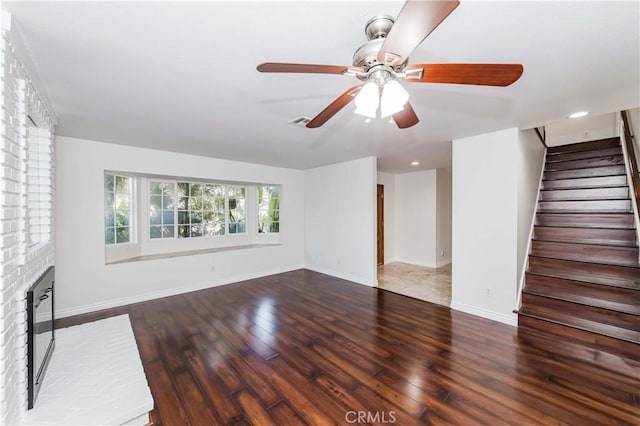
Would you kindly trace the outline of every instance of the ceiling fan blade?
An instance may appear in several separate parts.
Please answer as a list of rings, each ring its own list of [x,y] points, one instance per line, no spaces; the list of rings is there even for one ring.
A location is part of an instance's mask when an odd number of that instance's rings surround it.
[[[377,55],[378,61],[394,66],[402,64],[415,49],[460,3],[456,0],[434,1],[408,0],[404,5]]]
[[[402,129],[410,127],[418,123],[419,120],[414,110],[409,102],[407,102],[403,110],[397,113],[392,116],[398,128]]]
[[[523,72],[523,66],[520,64],[414,64],[406,67],[405,72],[405,81],[410,82],[441,83],[474,85],[497,86],[503,87],[508,86],[518,80]]]
[[[283,73],[312,73],[335,74],[345,74],[351,67],[346,66],[328,65],[305,64],[289,63],[262,63],[257,66],[257,70],[260,72]]]
[[[343,93],[308,123],[306,125],[307,128],[316,128],[321,126],[343,108],[353,100],[355,96],[363,85],[358,85],[350,88]]]

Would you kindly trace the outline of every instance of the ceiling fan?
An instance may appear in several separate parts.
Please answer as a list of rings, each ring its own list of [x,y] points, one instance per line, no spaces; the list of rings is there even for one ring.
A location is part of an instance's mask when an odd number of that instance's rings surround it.
[[[305,125],[309,128],[320,127],[350,102],[355,100],[356,113],[372,118],[376,117],[379,105],[382,117],[392,116],[398,128],[407,128],[417,124],[419,120],[408,99],[408,93],[395,79],[402,78],[409,83],[443,83],[505,87],[517,81],[523,73],[523,66],[519,64],[468,64],[462,63],[440,64],[408,64],[408,57],[418,46],[459,4],[458,0],[435,1],[407,0],[396,19],[386,15],[374,17],[365,24],[365,31],[368,41],[354,52],[353,66],[327,65],[267,62],[257,66],[258,72],[281,73],[317,73],[355,76],[364,83],[349,88]]]

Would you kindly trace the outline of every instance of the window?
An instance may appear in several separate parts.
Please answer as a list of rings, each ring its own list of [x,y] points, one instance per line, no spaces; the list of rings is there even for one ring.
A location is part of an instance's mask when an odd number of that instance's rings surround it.
[[[131,215],[132,183],[132,178],[128,177],[111,174],[105,174],[104,179],[105,226],[105,244],[116,244],[131,242]]]
[[[165,182],[151,180],[150,185],[150,230],[149,235],[151,239],[176,238],[193,238],[211,236],[221,236],[227,234],[236,234],[246,232],[246,225],[245,200],[246,188],[234,186],[197,182]]]
[[[279,218],[279,187],[275,186],[261,186],[257,188],[258,210],[258,233],[278,233],[280,221]]]

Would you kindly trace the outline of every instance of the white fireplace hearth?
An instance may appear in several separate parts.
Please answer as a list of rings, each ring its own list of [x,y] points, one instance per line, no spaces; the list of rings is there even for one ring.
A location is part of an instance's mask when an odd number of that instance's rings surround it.
[[[142,365],[128,315],[123,315],[76,326],[56,330],[56,347],[49,364],[45,379],[40,389],[35,407],[27,412],[22,423],[28,425],[145,425],[149,423],[148,413],[153,409],[153,400]]]

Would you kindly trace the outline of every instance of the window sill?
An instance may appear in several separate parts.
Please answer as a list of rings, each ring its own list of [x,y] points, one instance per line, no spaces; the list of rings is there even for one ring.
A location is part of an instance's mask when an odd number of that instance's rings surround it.
[[[255,248],[282,246],[284,244],[278,243],[274,244],[249,244],[234,246],[223,247],[194,250],[174,252],[140,256],[133,257],[104,263],[110,265],[128,263],[152,260],[173,258],[177,257],[192,256],[196,255],[214,253],[241,250]]]

